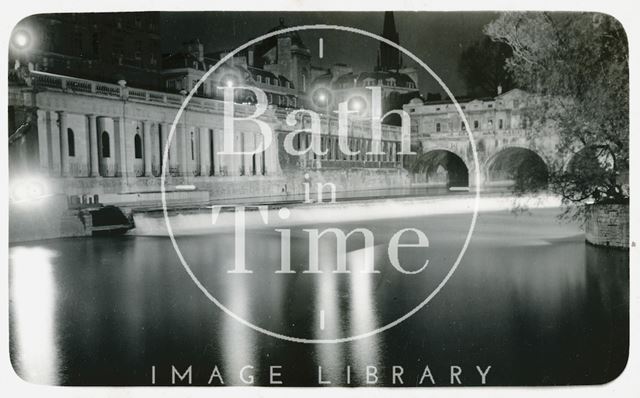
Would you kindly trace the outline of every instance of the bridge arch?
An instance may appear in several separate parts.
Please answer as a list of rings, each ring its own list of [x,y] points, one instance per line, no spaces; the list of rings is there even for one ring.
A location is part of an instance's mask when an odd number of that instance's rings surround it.
[[[490,185],[512,186],[516,184],[525,184],[529,187],[536,188],[542,188],[548,184],[549,169],[547,161],[537,152],[529,148],[515,146],[503,147],[497,152],[487,159],[484,166],[485,184]]]
[[[469,168],[463,158],[459,155],[447,149],[431,149],[418,156],[412,168],[414,172],[423,174],[427,184],[434,186],[459,187],[469,187]]]

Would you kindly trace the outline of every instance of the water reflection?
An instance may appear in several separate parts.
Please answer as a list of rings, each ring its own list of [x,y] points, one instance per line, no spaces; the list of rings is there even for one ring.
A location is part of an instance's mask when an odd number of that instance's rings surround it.
[[[341,337],[345,328],[343,321],[343,307],[341,303],[341,295],[338,283],[342,277],[333,272],[336,268],[336,246],[333,242],[322,238],[318,243],[318,257],[320,262],[319,269],[323,272],[314,276],[315,306],[310,309],[316,314],[313,318],[317,321],[312,325],[315,339],[333,339]],[[338,344],[323,344],[317,347],[318,375],[318,381],[324,384],[346,383],[342,376],[344,372],[344,347]]]
[[[349,276],[350,315],[349,320],[350,328],[349,335],[354,336],[369,332],[378,328],[377,310],[373,301],[373,292],[372,287],[374,278],[379,279],[381,274],[366,273],[365,271],[374,269],[374,260],[383,256],[386,245],[378,245],[374,247],[366,247],[350,252],[348,258],[348,265],[352,272]],[[362,377],[362,371],[370,367],[380,368],[379,351],[380,338],[379,333],[364,339],[355,341],[349,345],[352,366],[359,370],[357,379],[362,386],[368,381]],[[378,369],[375,377],[380,377]],[[369,380],[376,380],[372,376]]]
[[[54,251],[41,247],[13,247],[11,251],[10,259],[12,265],[10,272],[11,288],[10,292],[11,314],[11,332],[13,353],[12,357],[14,366],[19,375],[26,380],[42,384],[58,384],[59,378],[60,364],[58,358],[58,348],[55,325],[56,319],[56,283],[53,278],[52,259],[57,255]]]
[[[167,239],[130,237],[58,240],[10,247],[10,280],[11,358],[17,372],[28,381],[63,385],[150,385],[150,366],[157,366],[157,385],[171,385],[170,368],[174,364],[181,372],[193,365],[193,384],[207,385],[213,366],[218,365],[226,385],[243,383],[238,374],[248,364],[257,384],[269,385],[269,366],[281,364],[284,384],[318,386],[318,366],[322,366],[324,379],[335,385],[347,384],[346,367],[351,367],[351,385],[365,385],[366,366],[377,366],[379,385],[391,385],[391,365],[404,366],[407,385],[415,385],[428,364],[438,385],[447,385],[449,365],[460,365],[464,370],[463,383],[473,385],[481,383],[473,367],[492,365],[488,385],[603,383],[615,377],[626,363],[628,340],[628,252],[587,246],[576,227],[554,224],[555,212],[541,211],[532,218],[517,218],[505,213],[482,214],[479,220],[476,234],[461,265],[444,289],[420,312],[387,332],[354,342],[334,345],[313,345],[288,342],[264,336],[222,313],[197,289],[181,267]],[[380,275],[357,272],[385,256],[386,245],[375,246],[373,256],[367,256],[363,241],[350,241],[347,261],[351,274],[335,274],[335,239],[321,239],[319,247],[323,274],[303,274],[308,264],[307,238],[293,231],[291,257],[296,274],[277,274],[280,249],[278,235],[252,234],[247,259],[255,273],[230,275],[226,272],[232,261],[231,236],[186,237],[179,242],[201,281],[235,313],[271,330],[319,339],[334,338],[367,332],[386,324],[409,306],[424,299],[425,291],[433,283],[427,274],[406,279],[398,273],[387,273],[383,261],[376,265]],[[463,235],[469,220],[447,216],[448,223],[435,224],[433,218],[385,220],[370,224],[378,239],[409,224],[443,229],[433,240],[432,263],[436,271],[439,259],[449,255],[449,237]],[[345,231],[354,225],[341,225]]]

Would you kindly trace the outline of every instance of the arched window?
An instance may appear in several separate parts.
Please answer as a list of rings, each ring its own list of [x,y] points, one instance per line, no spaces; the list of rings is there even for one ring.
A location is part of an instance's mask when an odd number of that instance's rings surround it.
[[[110,138],[108,132],[104,131],[103,131],[101,135],[102,156],[104,158],[109,158],[110,156]]]
[[[135,158],[137,159],[141,159],[142,157],[142,142],[141,138],[139,134],[134,135],[134,150]]]
[[[68,155],[70,157],[74,157],[75,155],[75,139],[73,130],[69,127],[67,130],[67,135]]]
[[[191,138],[190,140],[191,154],[191,160],[195,160],[195,145],[194,138],[194,134],[193,130],[190,134]]]

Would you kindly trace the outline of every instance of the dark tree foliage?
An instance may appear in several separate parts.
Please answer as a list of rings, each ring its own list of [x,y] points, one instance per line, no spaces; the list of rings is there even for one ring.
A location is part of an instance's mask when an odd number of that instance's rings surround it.
[[[498,86],[501,86],[503,93],[515,87],[513,79],[509,71],[505,69],[506,59],[512,56],[512,51],[510,46],[504,43],[492,41],[490,37],[486,37],[481,40],[474,43],[464,49],[460,56],[458,64],[459,71],[467,87],[468,95],[476,97],[496,96]]]
[[[485,27],[485,33],[494,40],[508,44],[514,53],[507,60],[507,68],[512,74],[517,85],[535,95],[540,100],[530,116],[534,123],[533,134],[545,133],[552,130],[558,135],[557,160],[549,164],[549,188],[563,197],[565,204],[602,203],[628,203],[629,141],[629,89],[628,44],[624,29],[618,21],[607,15],[595,13],[516,13],[505,13]],[[520,189],[533,191],[540,187],[532,186],[525,180],[516,185]]]

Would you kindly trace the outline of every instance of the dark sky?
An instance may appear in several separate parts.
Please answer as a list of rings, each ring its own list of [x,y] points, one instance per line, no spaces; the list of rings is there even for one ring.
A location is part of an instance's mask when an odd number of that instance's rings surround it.
[[[281,16],[287,26],[314,24],[332,24],[352,27],[382,35],[384,13],[378,12],[196,12],[161,13],[162,51],[167,52],[179,50],[182,42],[197,38],[205,45],[205,51],[232,49],[278,26]],[[466,94],[466,89],[457,71],[458,56],[464,47],[482,37],[482,27],[498,16],[494,13],[482,12],[395,12],[395,19],[400,38],[400,44],[420,58],[437,73],[456,95]],[[344,63],[352,65],[356,71],[371,71],[375,65],[379,42],[364,36],[343,32],[323,30],[300,32],[303,40],[312,53],[312,65],[328,66],[334,63]],[[442,91],[436,82],[429,77],[427,73],[421,71],[419,84],[422,93]],[[324,40],[324,58],[319,60],[319,37]],[[405,64],[420,68],[404,57]]]

